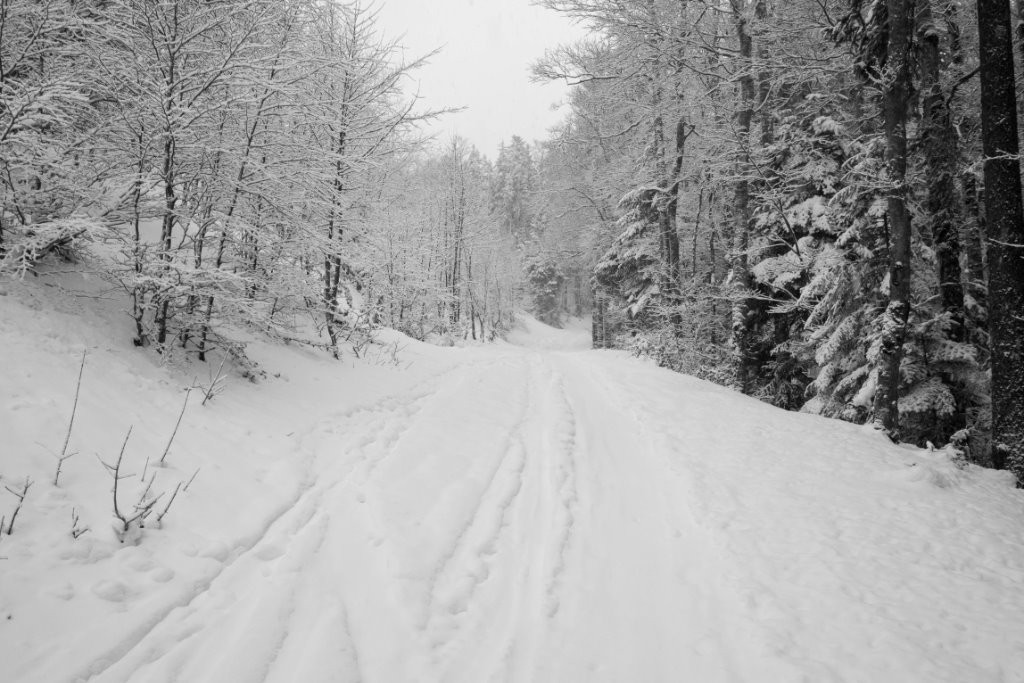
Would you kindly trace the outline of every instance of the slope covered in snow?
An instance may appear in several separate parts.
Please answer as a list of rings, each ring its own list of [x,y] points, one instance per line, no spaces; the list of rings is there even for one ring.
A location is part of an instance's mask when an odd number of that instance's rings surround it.
[[[131,348],[116,302],[70,296],[35,283],[12,283],[0,295],[0,474],[14,488],[27,475],[35,481],[11,534],[0,545],[0,681],[79,681],[553,681],[1024,681],[1024,497],[1002,473],[953,466],[943,454],[895,447],[870,430],[803,414],[787,413],[713,385],[662,370],[615,352],[586,350],[583,326],[559,332],[525,317],[507,344],[440,349],[388,334],[361,359],[336,362],[310,350],[253,343],[250,349],[268,376],[255,384],[235,375],[208,406],[191,403],[153,490],[168,491],[200,471],[163,520],[122,544],[112,528],[111,479],[96,458],[112,461],[131,425],[121,496],[125,507],[137,500],[146,456],[159,459],[193,376],[208,372],[200,365],[157,366],[149,353]],[[59,487],[52,483],[82,350],[88,351],[78,415]],[[91,531],[72,539],[71,509]],[[1,490],[0,515],[9,514],[16,499]]]

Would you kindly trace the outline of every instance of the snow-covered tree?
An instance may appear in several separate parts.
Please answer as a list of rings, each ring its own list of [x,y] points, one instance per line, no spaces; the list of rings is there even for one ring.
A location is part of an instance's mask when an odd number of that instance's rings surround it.
[[[104,183],[109,169],[97,155],[92,139],[104,123],[95,105],[95,80],[85,61],[80,58],[84,35],[95,23],[88,11],[67,0],[5,0],[0,7],[0,271],[23,272],[50,251],[72,249],[102,227],[107,201]]]

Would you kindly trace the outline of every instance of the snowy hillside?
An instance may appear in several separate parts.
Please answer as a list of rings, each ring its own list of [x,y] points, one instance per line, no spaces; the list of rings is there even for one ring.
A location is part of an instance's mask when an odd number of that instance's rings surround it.
[[[193,390],[164,467],[157,467],[191,384],[211,381],[204,363],[157,366],[153,353],[130,347],[129,319],[98,283],[71,276],[61,281],[82,297],[34,280],[0,284],[0,482],[17,492],[32,479],[12,534],[0,538],[0,680],[16,682],[466,681],[583,682],[727,681],[1004,682],[1024,680],[1024,497],[1006,473],[952,465],[944,454],[897,447],[864,427],[776,409],[714,385],[656,368],[619,352],[587,350],[585,325],[559,332],[524,316],[509,342],[463,348],[435,348],[387,331],[360,359],[253,342],[249,350],[267,376],[253,383],[231,371],[223,391],[205,405]],[[148,499],[185,485],[162,521],[119,540],[107,463],[114,463],[130,426],[118,496],[129,511],[155,474]],[[86,360],[68,458],[53,485],[83,350]],[[0,514],[10,519],[18,498],[0,489]]]

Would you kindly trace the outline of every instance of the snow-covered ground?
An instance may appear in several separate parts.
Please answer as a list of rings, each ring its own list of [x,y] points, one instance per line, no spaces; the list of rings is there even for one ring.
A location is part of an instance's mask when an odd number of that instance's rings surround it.
[[[362,360],[333,361],[315,351],[255,343],[249,348],[269,376],[255,384],[233,374],[225,391],[203,407],[193,394],[173,447],[152,488],[168,492],[200,471],[163,520],[122,544],[112,528],[111,479],[97,459],[113,462],[130,425],[120,503],[127,508],[138,498],[144,462],[161,454],[194,374],[207,381],[202,364],[157,367],[150,352],[134,349],[118,302],[70,295],[40,282],[0,283],[0,482],[17,490],[26,475],[34,480],[12,534],[0,543],[0,681],[20,682],[104,681],[245,683],[250,681],[483,682],[829,681],[966,682],[1024,681],[1024,497],[1002,473],[956,468],[941,454],[896,447],[869,430],[808,415],[784,412],[710,384],[668,372],[615,352],[586,350],[587,328],[580,323],[558,332],[525,317],[507,344],[438,349],[387,332]],[[58,487],[53,482],[83,349],[88,351],[74,433]],[[102,288],[75,276],[62,282],[97,297]],[[72,539],[72,508],[91,530]],[[0,515],[10,515],[16,498],[0,489]]]

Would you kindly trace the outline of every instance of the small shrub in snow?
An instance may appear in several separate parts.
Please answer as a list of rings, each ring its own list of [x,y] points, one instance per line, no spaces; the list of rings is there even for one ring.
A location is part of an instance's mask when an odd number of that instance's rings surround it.
[[[947,449],[950,453],[952,462],[960,469],[966,469],[970,461],[970,449],[971,429],[960,429],[951,436]]]
[[[123,442],[116,462],[112,465],[107,463],[100,459],[101,464],[104,466],[113,479],[112,497],[113,499],[113,511],[116,518],[120,521],[121,525],[120,530],[115,527],[115,531],[118,535],[119,539],[123,542],[133,523],[139,520],[138,516],[129,517],[122,512],[119,504],[118,495],[119,484],[121,480],[126,478],[131,475],[125,475],[121,473],[121,468],[123,461],[125,451],[133,428],[129,427],[125,438]]]
[[[182,486],[180,481],[176,486],[169,500],[162,510],[156,517],[156,521],[159,526],[163,519],[169,511],[171,506],[175,500]]]
[[[20,489],[8,486],[4,486],[7,491],[17,498],[17,503],[9,521],[6,524],[6,528],[4,528],[4,523],[0,519],[0,532],[10,535],[14,532],[15,522],[22,507],[27,494],[33,483],[30,477],[26,477]]]
[[[204,406],[211,400],[224,391],[226,384],[226,377],[223,373],[226,358],[223,358],[215,374],[210,374],[208,383],[206,385],[200,384],[194,384],[203,391],[203,399],[200,405]],[[185,411],[183,406],[182,414]],[[188,397],[186,394],[186,404]]]
[[[190,486],[193,482],[197,476],[201,468],[197,468],[196,470],[182,489],[183,492],[187,492]]]
[[[194,386],[186,388],[184,400],[174,427],[167,444],[159,460],[161,467],[165,462],[179,428],[187,406],[190,394]],[[205,404],[211,394],[216,383],[211,381],[210,389],[206,392],[203,403]],[[143,478],[145,477],[145,467],[144,469]]]
[[[383,345],[377,352],[375,356],[371,359],[374,364],[380,366],[393,366],[398,367],[402,365],[403,361],[399,356],[400,352],[405,350],[406,346],[400,345],[398,341]]]
[[[121,504],[119,490],[121,481],[135,476],[122,472],[126,449],[133,428],[130,427],[122,444],[117,460],[112,464],[100,460],[113,479],[112,496],[113,511],[116,519],[113,526],[115,533],[121,543],[137,543],[141,541],[141,535],[147,520],[153,513],[165,493],[154,494],[153,487],[158,472],[153,472],[148,482],[145,481],[145,468],[141,479],[144,486],[131,510],[127,511]],[[168,502],[156,518],[159,523],[168,512],[181,486],[180,481]]]
[[[78,538],[90,530],[90,528],[81,526],[80,519],[76,508],[72,508],[71,514],[72,522],[71,534],[72,538],[77,540]]]
[[[57,463],[53,483],[55,487],[59,486],[59,482],[60,476],[64,462],[78,453],[73,452],[69,453],[67,452],[71,436],[79,399],[80,391],[86,356],[86,351],[83,351],[77,380],[72,409],[66,434],[60,454],[56,456],[57,458]]]
[[[122,444],[117,460],[112,464],[100,460],[113,479],[112,502],[115,521],[113,527],[115,533],[121,543],[139,543],[147,521],[153,514],[166,492],[155,493],[153,486],[158,472],[153,471],[147,483],[145,479],[148,468],[148,459],[140,479],[143,487],[130,511],[122,506],[120,498],[120,481],[134,477],[122,471],[126,449],[132,430],[130,426]],[[176,485],[172,494],[163,508],[155,517],[157,524],[160,524],[169,511],[179,492],[187,490],[198,470],[183,488],[181,481]]]
[[[356,358],[360,359],[364,357],[368,348],[373,344],[374,338],[369,332],[360,330],[359,331],[353,330],[348,339],[352,346],[352,351]],[[451,344],[446,344],[450,346]]]
[[[911,464],[907,474],[907,480],[915,482],[922,482],[935,487],[946,489],[955,488],[961,485],[969,475],[966,471],[966,464],[951,448],[931,451],[922,451],[916,462]]]

